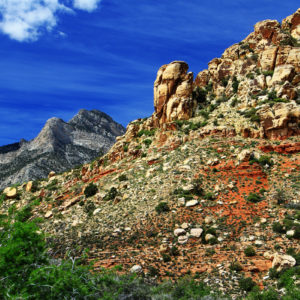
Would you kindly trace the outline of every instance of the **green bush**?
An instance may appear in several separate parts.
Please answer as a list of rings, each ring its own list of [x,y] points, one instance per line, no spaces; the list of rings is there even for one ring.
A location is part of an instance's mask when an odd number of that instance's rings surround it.
[[[53,191],[57,189],[58,180],[57,179],[53,179],[45,188],[50,191]]]
[[[233,92],[236,93],[238,92],[239,82],[240,81],[238,81],[236,76],[234,76],[232,82],[232,84]]]
[[[147,139],[142,142],[147,146],[147,147],[151,145],[152,141],[151,139]]]
[[[256,193],[251,192],[248,196],[247,199],[249,202],[256,203],[260,202],[262,199],[261,195],[260,195]]]
[[[124,181],[128,180],[127,176],[125,174],[121,174],[123,175],[120,175],[118,179],[120,180],[118,181]]]
[[[91,183],[85,188],[84,193],[87,198],[95,195],[98,191],[98,189],[96,185],[92,183]]]
[[[284,233],[286,232],[283,226],[283,225],[278,222],[274,222],[272,226],[273,231],[277,233]]]
[[[108,193],[104,196],[103,200],[107,201],[112,200],[117,196],[118,192],[116,188],[114,187],[112,187]]]
[[[6,294],[17,295],[22,290],[24,283],[28,278],[31,273],[37,266],[47,262],[47,259],[45,255],[45,247],[44,236],[38,233],[38,227],[33,223],[24,223],[17,221],[15,222],[2,224],[2,229],[0,229],[0,239],[1,243],[0,252],[0,295],[8,295]]]
[[[239,284],[240,288],[245,291],[250,292],[256,285],[256,283],[251,279],[253,278],[248,277],[246,278],[244,278],[240,279]]]
[[[198,104],[201,104],[206,102],[207,92],[206,90],[199,87],[197,87],[193,90],[193,94],[192,95],[194,100],[196,100]]]
[[[244,251],[245,255],[248,257],[254,256],[256,255],[256,251],[255,250],[252,246],[247,246]]]
[[[231,262],[230,266],[230,270],[239,272],[243,270],[243,268],[239,262]]]
[[[214,193],[210,192],[208,192],[204,195],[204,199],[209,200],[214,200],[216,198]]]
[[[160,202],[155,208],[155,209],[158,214],[162,214],[161,213],[170,211],[170,209],[167,203],[165,202]]]

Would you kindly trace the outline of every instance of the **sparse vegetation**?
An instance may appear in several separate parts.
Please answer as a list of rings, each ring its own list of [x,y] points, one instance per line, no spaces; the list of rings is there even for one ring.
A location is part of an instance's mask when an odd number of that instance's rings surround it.
[[[98,191],[98,189],[96,185],[92,183],[91,183],[85,188],[84,193],[87,198],[95,195]]]

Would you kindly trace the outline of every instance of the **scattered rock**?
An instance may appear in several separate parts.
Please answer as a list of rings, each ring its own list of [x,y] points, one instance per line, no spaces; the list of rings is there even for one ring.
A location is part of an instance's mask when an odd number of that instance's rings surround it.
[[[186,234],[186,231],[185,230],[181,228],[178,228],[174,230],[174,235],[177,236],[181,236]]]
[[[187,207],[191,207],[195,206],[199,204],[198,200],[191,200],[187,202],[186,202],[185,206]]]
[[[8,199],[12,199],[17,197],[17,189],[13,187],[8,187],[6,188],[5,188],[3,192],[6,196]]]
[[[190,232],[190,236],[199,238],[201,235],[203,231],[203,229],[201,228],[192,228]]]
[[[134,265],[130,270],[131,273],[135,273],[138,274],[142,273],[143,270],[141,266],[139,265]]]

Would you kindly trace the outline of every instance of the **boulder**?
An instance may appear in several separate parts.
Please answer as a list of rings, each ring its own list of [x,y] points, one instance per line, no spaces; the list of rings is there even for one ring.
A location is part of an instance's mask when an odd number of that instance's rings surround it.
[[[5,188],[3,192],[6,196],[8,199],[12,199],[17,197],[17,189],[13,187],[8,187],[6,188]]]
[[[185,230],[181,228],[178,228],[174,230],[174,235],[177,236],[185,235],[186,233],[186,231]]]
[[[275,252],[272,264],[272,268],[278,269],[276,270],[279,271],[279,272],[285,269],[287,269],[295,266],[296,265],[296,261],[292,256],[288,255],[283,255],[276,253]]]
[[[211,234],[206,234],[205,237],[205,241],[208,242],[212,239],[216,237],[215,236]]]
[[[201,235],[203,231],[203,229],[201,228],[192,228],[190,232],[190,236],[193,237],[197,237],[198,239]]]
[[[187,202],[186,202],[185,206],[188,207],[192,207],[198,205],[199,201],[198,203],[198,200],[191,200]]]
[[[187,235],[183,235],[178,237],[178,242],[179,244],[183,244],[187,243],[188,239],[188,236]]]
[[[131,273],[136,273],[137,274],[142,273],[142,269],[143,270],[141,266],[139,265],[134,265],[130,270]]]
[[[26,189],[25,187],[26,192],[31,192],[31,191],[33,187],[33,181],[29,181],[26,185]]]
[[[50,171],[48,175],[48,178],[54,177],[56,174],[54,171]]]

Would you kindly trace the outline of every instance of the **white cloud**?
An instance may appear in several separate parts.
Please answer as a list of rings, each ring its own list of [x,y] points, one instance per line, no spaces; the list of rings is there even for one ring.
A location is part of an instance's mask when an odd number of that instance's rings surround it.
[[[78,9],[85,10],[89,12],[90,12],[96,9],[101,0],[74,0],[74,7]]]
[[[73,7],[67,6],[62,3],[63,0],[0,0],[0,31],[5,34],[7,34],[10,38],[21,42],[24,41],[35,41],[45,31],[50,31],[57,25],[58,15],[61,12],[72,12],[74,8],[84,10],[90,12],[96,9],[101,0],[74,0]]]

